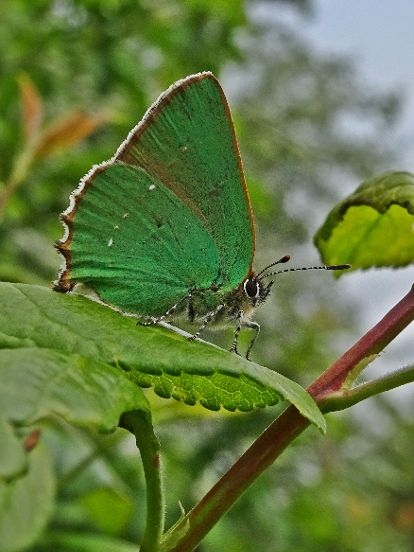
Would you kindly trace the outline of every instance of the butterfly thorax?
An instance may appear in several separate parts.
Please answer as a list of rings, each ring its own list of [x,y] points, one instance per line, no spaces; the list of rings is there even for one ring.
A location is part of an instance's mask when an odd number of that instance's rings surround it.
[[[258,305],[265,301],[269,294],[272,283],[269,285],[265,285],[252,274],[248,277],[237,287],[229,290],[221,286],[212,285],[209,289],[194,289],[189,292],[187,297],[173,310],[171,318],[184,319],[190,322],[201,322],[207,319],[210,326],[217,328],[222,327],[240,319],[250,319]]]

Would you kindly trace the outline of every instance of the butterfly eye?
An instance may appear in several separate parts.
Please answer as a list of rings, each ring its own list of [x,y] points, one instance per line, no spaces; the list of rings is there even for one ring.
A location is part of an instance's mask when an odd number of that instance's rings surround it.
[[[252,278],[249,278],[245,280],[243,285],[246,295],[251,298],[255,298],[259,297],[260,291],[260,287],[259,283],[256,279]]]

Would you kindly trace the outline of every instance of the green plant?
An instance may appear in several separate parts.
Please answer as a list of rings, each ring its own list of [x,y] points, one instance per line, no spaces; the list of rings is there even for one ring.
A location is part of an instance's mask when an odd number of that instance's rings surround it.
[[[373,328],[311,384],[306,392],[294,382],[266,368],[240,358],[209,344],[189,342],[185,336],[161,327],[136,327],[134,321],[80,295],[62,296],[40,286],[2,283],[0,287],[0,369],[3,383],[0,392],[0,419],[3,447],[0,466],[2,475],[1,498],[0,539],[4,550],[21,550],[37,540],[51,513],[55,491],[53,470],[39,431],[46,421],[58,417],[75,426],[107,432],[113,431],[118,424],[133,434],[140,452],[146,480],[147,518],[141,544],[141,551],[192,551],[240,496],[312,422],[325,432],[324,413],[345,409],[360,401],[414,380],[414,365],[362,384],[355,383],[362,370],[414,319],[414,288]],[[140,388],[150,386],[162,397],[172,397],[192,405],[198,402],[207,408],[247,411],[284,401],[288,406],[251,445],[198,503],[165,533],[163,528],[164,506],[159,445],[151,420],[151,407]],[[351,219],[363,235],[368,233],[372,242],[386,243],[389,232],[388,222],[377,218],[393,216],[393,236],[398,235],[401,250],[412,252],[404,258],[379,255],[372,264],[407,264],[413,257],[413,237],[406,230],[406,217],[413,217],[413,176],[407,173],[392,173],[370,180],[335,208],[315,238],[318,244],[323,240],[325,260],[332,263],[332,254],[327,246],[332,238],[341,250],[342,260],[352,262],[354,269],[367,265],[357,245],[347,237],[353,230],[342,231],[341,225],[351,224],[346,215],[350,208],[362,211]],[[64,543],[67,548],[77,538],[51,534],[44,538],[41,550]],[[106,542],[114,550],[133,550],[133,546],[122,540]],[[366,214],[367,204],[377,212],[376,224]],[[367,256],[373,258],[372,249],[363,248]],[[23,503],[30,506],[31,515],[27,516]],[[93,538],[87,549],[93,550]],[[401,214],[391,215],[398,208]]]

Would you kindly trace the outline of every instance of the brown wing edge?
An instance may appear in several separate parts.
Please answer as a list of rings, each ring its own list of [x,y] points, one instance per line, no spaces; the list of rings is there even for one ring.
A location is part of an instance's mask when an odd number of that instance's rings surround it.
[[[59,292],[65,293],[71,291],[77,283],[72,280],[71,274],[72,270],[72,257],[70,247],[73,236],[73,222],[81,201],[87,190],[91,184],[96,174],[104,171],[107,167],[113,163],[111,159],[98,165],[93,166],[80,181],[78,186],[70,195],[70,199],[69,206],[61,213],[60,218],[64,228],[64,233],[63,237],[55,242],[54,246],[63,257],[63,262],[58,274],[58,279],[53,282],[53,290]]]

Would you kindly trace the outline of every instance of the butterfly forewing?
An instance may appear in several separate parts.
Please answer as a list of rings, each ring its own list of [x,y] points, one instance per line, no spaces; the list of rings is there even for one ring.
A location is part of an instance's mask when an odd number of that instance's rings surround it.
[[[254,251],[254,228],[251,209],[229,107],[219,83],[211,73],[201,73],[179,81],[162,95],[131,133],[116,155],[116,159],[145,169],[147,173],[159,180],[175,194],[177,198],[189,208],[212,237],[219,252],[219,274],[215,282],[222,285],[224,289],[231,289],[239,284],[250,270]],[[188,255],[192,255],[198,244],[194,243]]]

